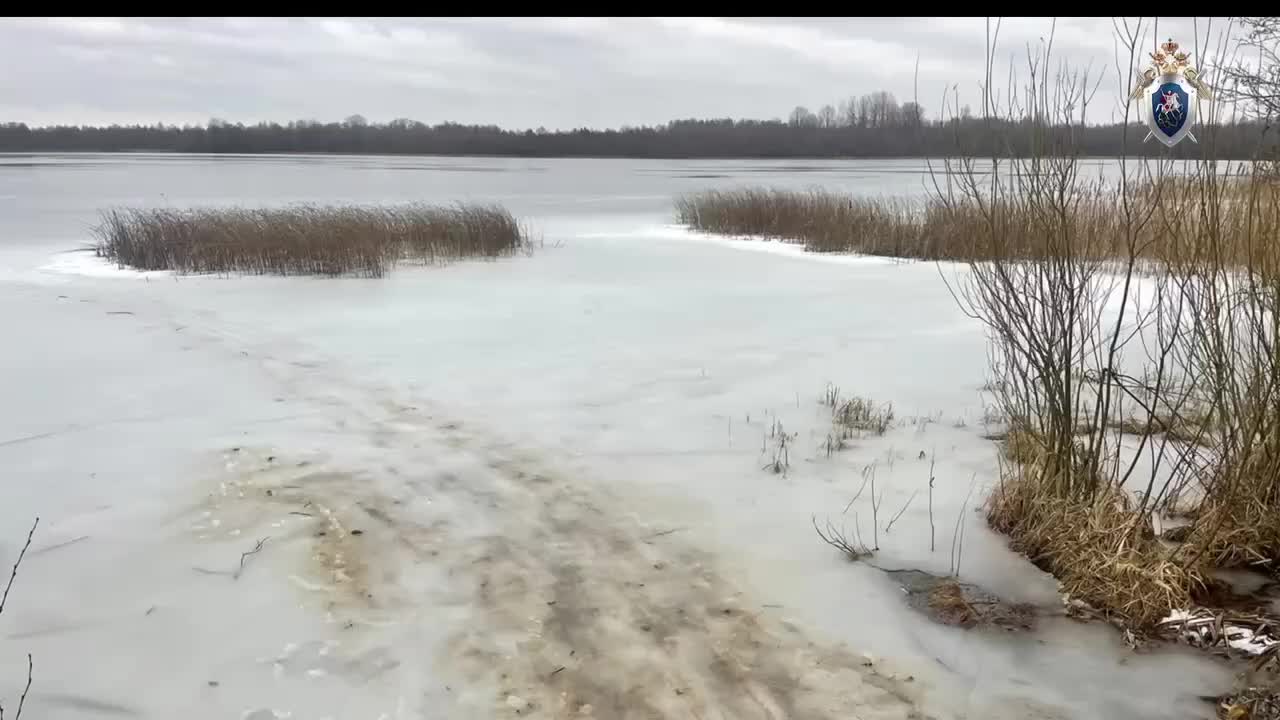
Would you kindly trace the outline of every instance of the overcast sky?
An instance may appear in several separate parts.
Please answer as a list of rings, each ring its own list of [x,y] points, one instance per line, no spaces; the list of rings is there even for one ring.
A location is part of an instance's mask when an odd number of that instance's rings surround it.
[[[447,120],[520,128],[612,127],[660,123],[686,117],[784,118],[798,104],[814,110],[852,95],[887,89],[901,101],[912,99],[914,68],[919,57],[919,102],[936,118],[944,87],[957,87],[961,101],[979,105],[987,24],[984,18],[742,19],[705,18],[545,19],[173,19],[0,19],[0,120],[34,124],[203,123],[214,117],[237,121],[339,120],[356,112],[375,122],[405,117],[433,124]],[[1058,19],[1053,57],[1105,74],[1089,116],[1092,121],[1111,121],[1129,81],[1116,76],[1116,35],[1111,17]],[[1049,35],[1050,19],[1004,19],[996,55],[1006,61]],[[1159,34],[1193,45],[1193,22],[1190,18],[1159,18]],[[1224,18],[1198,19],[1202,49],[1210,32],[1215,43],[1228,24]],[[1153,18],[1145,18],[1145,49],[1151,48]],[[996,74],[1007,79],[1007,63]]]

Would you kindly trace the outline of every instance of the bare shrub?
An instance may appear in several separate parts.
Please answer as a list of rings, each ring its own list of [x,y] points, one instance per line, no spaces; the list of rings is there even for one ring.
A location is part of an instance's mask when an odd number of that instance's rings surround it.
[[[1271,209],[1252,219],[1242,188],[1270,198],[1269,182],[1257,178],[1218,195],[1212,170],[1174,183],[1170,195],[1143,199],[1153,210],[1141,211],[1138,200],[1122,200],[1116,211],[1136,228],[1155,227],[1170,239],[1155,251],[1136,230],[1118,266],[1099,264],[1073,244],[1088,242],[1065,231],[1057,259],[1034,263],[1000,257],[974,268],[958,297],[992,330],[996,404],[1010,420],[1003,450],[1010,461],[1000,489],[987,500],[988,522],[1012,538],[1014,546],[1059,578],[1072,596],[1145,629],[1175,609],[1188,607],[1205,593],[1207,572],[1216,567],[1275,567],[1280,551],[1280,362],[1277,352],[1277,290],[1274,246],[1264,246],[1262,239],[1276,236]],[[1155,541],[1151,515],[1172,509],[1189,487],[1194,491],[1193,522],[1185,544],[1170,549]],[[1205,217],[1178,227],[1157,227],[1195,207],[1178,205],[1182,191],[1200,184],[1194,201],[1205,215],[1234,215],[1222,224]],[[1153,459],[1132,500],[1128,493],[1143,452]],[[1137,451],[1120,452],[1120,433],[1134,435]],[[1069,186],[1051,196],[1070,199]],[[1146,298],[1130,290],[1141,282]],[[1147,256],[1158,262],[1143,268]]]
[[[947,186],[935,196],[954,215],[970,223],[976,210],[974,258],[951,285],[962,308],[989,329],[992,373],[991,395],[1008,424],[1001,484],[986,500],[988,522],[1040,566],[1055,575],[1069,595],[1139,628],[1149,628],[1176,608],[1187,607],[1205,587],[1203,554],[1160,545],[1152,528],[1152,516],[1182,493],[1203,454],[1185,448],[1171,428],[1192,428],[1192,408],[1216,417],[1189,388],[1199,387],[1206,373],[1187,344],[1201,323],[1194,276],[1182,265],[1211,250],[1227,267],[1249,262],[1249,229],[1241,226],[1223,234],[1207,219],[1188,221],[1189,234],[1172,224],[1206,196],[1189,193],[1186,181],[1166,182],[1167,161],[1131,170],[1123,157],[1117,186],[1081,182],[1071,130],[1081,124],[1092,93],[1087,77],[1064,69],[1050,76],[1052,37],[1037,51],[1028,51],[1025,87],[1011,87],[1001,107],[988,86],[984,112],[1024,117],[1034,152],[1019,158],[991,157],[992,170],[982,173],[971,157],[948,162]],[[1132,69],[1141,30],[1117,25]],[[1219,212],[1250,183],[1220,195]],[[1215,242],[1203,242],[1205,232],[1218,232]],[[1121,434],[1136,433],[1126,446]]]
[[[346,207],[297,206],[267,209],[114,209],[103,212],[101,224],[95,229],[97,254],[118,264],[142,270],[173,270],[184,273],[237,273],[381,277],[400,260],[436,263],[471,257],[490,258],[513,254],[529,247],[527,234],[511,213],[496,205],[459,205],[454,206]]]
[[[815,531],[822,541],[840,551],[851,561],[856,561],[870,556],[874,553],[862,542],[857,524],[857,517],[856,512],[854,516],[855,528],[852,537],[846,530],[837,528],[827,521],[825,530],[816,523],[816,516],[812,517],[812,521]]]
[[[1056,576],[1070,595],[1139,630],[1150,628],[1173,610],[1212,600],[1207,577],[1215,568],[1243,566],[1280,571],[1280,241],[1280,163],[1263,161],[1225,171],[1215,160],[1216,107],[1206,93],[1207,125],[1197,128],[1205,159],[1176,166],[1168,157],[1135,166],[1122,155],[1118,182],[1083,181],[1075,138],[1096,88],[1085,73],[1075,73],[1051,59],[1052,36],[1028,52],[1023,77],[997,93],[990,63],[1000,24],[991,22],[982,114],[1017,130],[1028,151],[976,160],[971,148],[958,147],[958,157],[946,159],[928,202],[907,208],[828,196],[756,190],[682,198],[680,219],[707,231],[789,238],[811,247],[873,253],[892,245],[906,257],[960,260],[964,265],[939,266],[962,310],[984,325],[990,337],[991,381],[986,388],[1003,428],[991,438],[1005,441],[1000,487],[986,501],[987,521],[1036,563]],[[1142,26],[1116,20],[1122,54],[1116,67],[1126,94],[1136,69]],[[1160,539],[1153,530],[1156,515],[1174,512],[1190,519],[1186,530]],[[870,410],[866,402],[841,405],[832,393],[827,403],[855,423]],[[962,525],[953,534],[953,558]]]
[[[1249,566],[1280,570],[1280,262],[1277,258],[1280,234],[1280,167],[1261,162],[1253,167],[1247,183],[1231,182],[1226,187],[1213,176],[1202,174],[1194,177],[1202,218],[1185,242],[1193,247],[1179,256],[1176,271],[1188,278],[1186,294],[1191,298],[1197,320],[1194,331],[1179,338],[1186,364],[1196,369],[1211,419],[1202,436],[1208,451],[1194,455],[1188,479],[1198,485],[1203,495],[1190,541],[1215,565],[1225,567]],[[1232,242],[1229,256],[1219,248]]]

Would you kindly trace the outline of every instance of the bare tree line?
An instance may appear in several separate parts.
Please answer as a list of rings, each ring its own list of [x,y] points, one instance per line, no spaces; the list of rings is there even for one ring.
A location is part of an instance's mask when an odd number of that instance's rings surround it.
[[[878,91],[861,96],[848,98],[837,106],[826,104],[815,114],[803,106],[797,106],[788,117],[788,124],[793,127],[830,129],[835,128],[898,128],[909,129],[920,128],[926,124],[925,109],[918,103],[909,101],[899,104],[893,94],[886,91]],[[962,117],[966,120],[972,119],[972,113],[966,105]]]
[[[946,121],[932,118],[917,102],[898,103],[891,93],[881,91],[821,107],[816,113],[799,106],[786,119],[760,120],[723,118],[674,120],[663,125],[614,129],[506,130],[493,125],[427,124],[407,119],[374,124],[357,115],[332,123],[301,121],[247,125],[215,120],[206,125],[60,126],[33,127],[20,123],[0,123],[0,152],[334,153],[416,155],[471,155],[543,157],[706,158],[869,158],[955,155],[957,147],[978,158],[998,153],[1023,157],[1031,154],[1040,131],[1036,119],[975,117],[968,107],[948,109]],[[1201,156],[1189,142],[1170,151],[1157,143],[1141,143],[1148,130],[1136,121],[1122,124],[1049,127],[1050,134],[1071,135],[1070,142],[1084,156],[1115,156],[1128,146],[1130,154],[1180,158]],[[1265,119],[1251,118],[1246,121],[1214,125],[1214,151],[1218,159],[1255,159],[1269,137]]]

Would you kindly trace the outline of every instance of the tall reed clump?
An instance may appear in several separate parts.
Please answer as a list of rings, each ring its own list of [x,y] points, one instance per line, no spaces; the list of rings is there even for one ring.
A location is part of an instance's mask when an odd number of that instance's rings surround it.
[[[142,270],[172,270],[184,273],[230,273],[380,277],[401,261],[440,262],[472,257],[491,258],[513,254],[529,248],[528,235],[510,212],[497,205],[434,206],[417,204],[397,207],[307,206],[261,209],[225,208],[176,210],[166,209],[115,209],[102,212],[102,222],[95,230],[98,255],[124,266]]]
[[[921,247],[921,232],[913,216],[917,210],[909,203],[901,200],[856,198],[822,190],[797,191],[763,188],[742,188],[728,191],[713,190],[678,197],[675,202],[678,221],[700,231],[728,235],[753,235],[803,244],[806,249],[815,252],[850,252],[893,257],[933,257],[927,248]]]
[[[1049,228],[1040,201],[1013,194],[998,198],[980,198],[967,195],[919,200],[861,198],[817,189],[802,191],[762,188],[745,188],[730,190],[714,190],[679,196],[675,201],[677,221],[699,231],[732,236],[753,236],[796,243],[813,252],[852,253],[923,260],[978,261],[996,258],[1044,259],[1057,249],[1036,234]],[[1059,230],[1089,239],[1077,249],[1095,260],[1125,260],[1132,240],[1138,251],[1139,267],[1146,270],[1162,264],[1171,250],[1186,253],[1204,252],[1190,243],[1172,241],[1165,226],[1151,222],[1135,228],[1116,212],[1118,185],[1100,181],[1086,182],[1073,179],[1070,184],[1071,200],[1060,207],[1061,215],[1051,221],[1062,226]],[[1250,175],[1219,176],[1216,190],[1221,208],[1238,208],[1264,200],[1270,203],[1264,213],[1280,198],[1280,184],[1262,181]],[[1187,177],[1130,181],[1124,189],[1134,206],[1152,206],[1169,194],[1197,192]],[[1243,265],[1263,249],[1249,246],[1252,229],[1235,223],[1218,231],[1214,248],[1226,260]],[[1179,219],[1196,226],[1209,219],[1197,211]],[[987,224],[992,216],[1000,216],[1001,232],[993,234]],[[1019,185],[1044,185],[1040,181],[1027,177],[1009,180]],[[1186,227],[1185,235],[1203,237],[1198,227]],[[1280,257],[1280,246],[1272,246],[1272,254]]]
[[[1120,182],[1109,187],[1081,180],[1071,129],[1082,123],[1091,94],[1087,77],[1064,70],[1048,76],[1050,42],[1028,56],[1029,83],[1007,98],[1004,112],[1023,119],[1033,150],[1027,157],[992,157],[985,168],[970,158],[951,160],[929,210],[942,228],[963,223],[974,258],[949,281],[962,308],[989,331],[993,398],[1019,445],[986,504],[988,523],[1009,536],[1013,545],[1057,577],[1067,593],[1142,630],[1205,596],[1214,568],[1247,566],[1275,571],[1280,562],[1280,212],[1274,166],[1259,163],[1243,174],[1227,175],[1210,159],[1176,169],[1170,159],[1133,167],[1122,157]],[[1174,511],[1190,515],[1192,527],[1181,539],[1157,537],[1155,517]],[[1125,25],[1121,31],[1132,68],[1141,31]],[[988,116],[1001,113],[993,95],[983,99]],[[1212,158],[1212,129],[1206,129],[1201,143]]]

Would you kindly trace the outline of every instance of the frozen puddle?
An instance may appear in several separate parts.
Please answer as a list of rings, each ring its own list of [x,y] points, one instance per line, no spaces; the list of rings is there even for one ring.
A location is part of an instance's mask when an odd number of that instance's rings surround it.
[[[14,319],[0,385],[11,411],[0,417],[0,456],[18,489],[0,510],[0,562],[9,562],[33,515],[43,515],[37,546],[0,621],[0,680],[25,674],[27,650],[36,658],[31,717],[472,718],[1133,718],[1208,717],[1213,708],[1196,699],[1228,688],[1230,668],[1184,647],[1133,655],[1110,628],[1062,619],[1054,582],[1007,549],[975,511],[997,468],[978,388],[985,379],[985,339],[955,308],[933,265],[786,259],[658,233],[599,230],[527,259],[399,271],[381,281],[190,277],[179,282],[123,283],[71,274],[64,284],[0,281],[0,298]],[[814,535],[814,517],[846,528],[857,522],[880,567],[945,575],[958,563],[961,579],[1044,612],[1032,634],[937,627],[911,609],[892,576],[845,560]],[[822,448],[831,420],[818,401],[827,381],[894,408],[897,420],[885,435],[858,437],[829,458]],[[775,426],[793,438],[785,473],[761,470],[776,453]],[[875,489],[850,502],[872,475]]]

